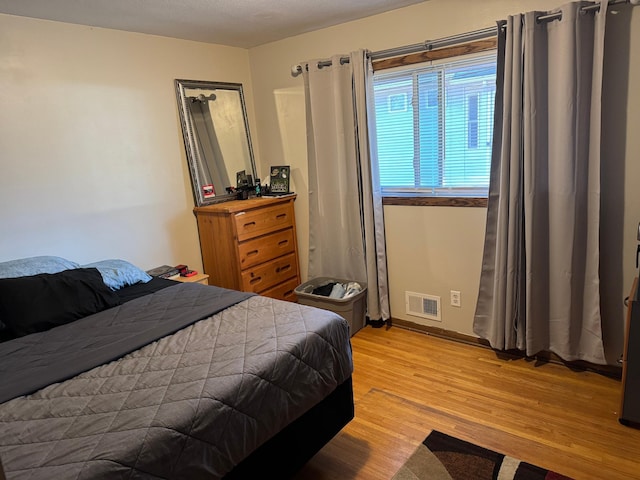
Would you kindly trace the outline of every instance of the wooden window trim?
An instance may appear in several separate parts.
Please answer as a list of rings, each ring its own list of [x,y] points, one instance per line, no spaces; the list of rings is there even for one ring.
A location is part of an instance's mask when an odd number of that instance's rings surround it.
[[[384,196],[382,200],[383,205],[406,206],[437,206],[460,207],[487,207],[489,198],[481,197],[412,197],[408,196],[404,197]]]
[[[373,72],[397,67],[411,65],[465,55],[477,53],[485,51],[494,50],[497,48],[497,37],[491,37],[491,38],[479,40],[458,45],[404,55],[372,61]]]

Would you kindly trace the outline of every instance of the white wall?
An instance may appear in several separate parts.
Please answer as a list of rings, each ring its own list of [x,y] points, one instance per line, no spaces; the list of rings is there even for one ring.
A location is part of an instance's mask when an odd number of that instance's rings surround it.
[[[308,256],[308,222],[305,113],[302,77],[291,77],[291,66],[300,62],[365,48],[374,51],[416,43],[489,27],[509,14],[533,10],[553,9],[563,3],[558,0],[487,0],[482,2],[457,0],[432,0],[427,2],[250,49],[250,57],[263,171],[271,164],[291,164],[294,190],[301,194],[296,202],[302,272],[306,277]],[[389,271],[391,311],[393,317],[472,335],[472,322],[480,274],[486,209],[479,208],[417,207],[387,206],[385,210]],[[640,217],[640,204],[633,178],[639,178],[637,160],[640,149],[636,125],[640,124],[639,91],[626,92],[628,85],[637,85],[640,74],[640,11],[611,15],[609,48],[616,50],[607,68],[611,90],[604,95],[611,107],[605,113],[607,152],[604,176],[609,185],[603,195],[606,234],[603,240],[605,311],[605,330],[611,359],[615,360],[622,350],[623,300],[634,276],[635,228]],[[405,315],[404,291],[441,295],[443,306],[441,324]],[[462,308],[449,307],[449,292],[453,289],[462,292]],[[616,167],[609,168],[608,162],[617,159]]]
[[[192,193],[173,83],[175,78],[243,83],[248,105],[252,107],[251,81],[247,50],[146,35],[4,15],[0,16],[0,260],[45,254],[59,255],[81,263],[107,258],[125,258],[144,268],[165,264],[185,263],[197,269],[202,269]],[[250,121],[254,127],[254,114],[250,107]]]

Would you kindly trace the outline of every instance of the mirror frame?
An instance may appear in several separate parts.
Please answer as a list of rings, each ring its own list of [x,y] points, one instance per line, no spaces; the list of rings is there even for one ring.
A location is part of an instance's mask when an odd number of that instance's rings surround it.
[[[202,190],[202,182],[198,175],[197,162],[194,134],[191,122],[189,118],[186,89],[204,89],[208,90],[219,89],[237,91],[239,94],[243,117],[252,176],[255,180],[257,173],[253,149],[250,135],[248,119],[242,84],[238,83],[175,79],[175,86],[182,131],[194,198],[197,207],[233,200],[237,198],[236,194],[221,193],[209,198],[204,198]],[[236,172],[227,172],[230,178],[235,178]]]

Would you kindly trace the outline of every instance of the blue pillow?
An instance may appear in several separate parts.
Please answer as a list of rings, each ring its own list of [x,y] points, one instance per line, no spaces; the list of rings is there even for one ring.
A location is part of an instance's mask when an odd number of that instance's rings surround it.
[[[79,268],[79,264],[57,256],[35,256],[33,257],[23,258],[0,263],[0,278],[15,278],[46,273],[51,274],[58,273],[65,270]]]
[[[119,259],[108,259],[84,265],[81,268],[97,268],[101,274],[106,285],[113,290],[117,290],[126,286],[138,283],[146,283],[153,278],[144,271],[127,261]]]

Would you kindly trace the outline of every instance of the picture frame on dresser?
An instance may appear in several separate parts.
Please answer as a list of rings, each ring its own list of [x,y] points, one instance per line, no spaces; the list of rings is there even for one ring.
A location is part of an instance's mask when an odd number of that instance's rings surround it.
[[[270,194],[276,194],[283,195],[291,193],[290,190],[290,166],[270,166]]]

